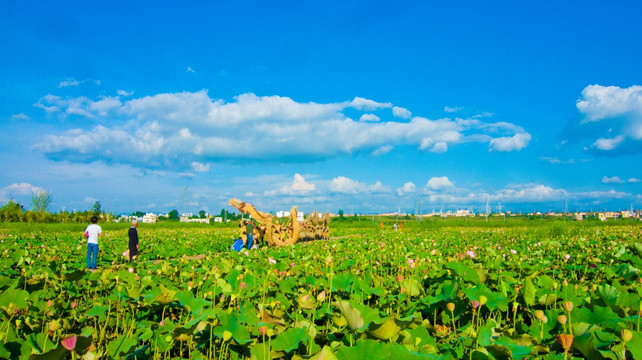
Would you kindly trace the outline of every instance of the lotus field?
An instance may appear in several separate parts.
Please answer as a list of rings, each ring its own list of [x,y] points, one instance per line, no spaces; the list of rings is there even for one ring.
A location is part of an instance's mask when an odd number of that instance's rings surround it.
[[[231,226],[164,226],[144,225],[140,226],[140,257],[130,264],[122,255],[127,246],[127,227],[102,226],[106,235],[101,238],[98,270],[86,270],[86,246],[80,226],[0,229],[0,358],[17,359],[292,359],[572,359],[642,359],[642,333],[640,327],[642,288],[642,227],[636,222],[604,224],[558,221],[525,222],[515,225],[465,224],[442,226],[433,221],[407,222],[395,232],[389,222],[384,229],[369,221],[331,222],[331,239],[305,242],[286,247],[235,252],[228,249],[239,228]]]

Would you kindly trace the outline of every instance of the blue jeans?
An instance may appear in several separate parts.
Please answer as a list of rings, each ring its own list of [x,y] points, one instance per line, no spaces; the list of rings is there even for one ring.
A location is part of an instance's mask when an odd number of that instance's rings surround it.
[[[96,269],[97,261],[97,259],[99,248],[98,244],[88,243],[87,246],[87,268],[92,269]],[[92,255],[93,253],[93,257],[92,259]]]
[[[251,249],[251,248],[253,244],[253,235],[251,234],[246,234],[246,245],[247,249]]]

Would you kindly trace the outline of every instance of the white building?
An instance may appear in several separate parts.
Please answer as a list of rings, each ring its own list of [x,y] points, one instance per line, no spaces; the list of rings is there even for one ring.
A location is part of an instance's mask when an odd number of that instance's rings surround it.
[[[152,213],[147,213],[143,216],[142,221],[144,223],[156,223],[158,218],[158,217],[156,214]]]

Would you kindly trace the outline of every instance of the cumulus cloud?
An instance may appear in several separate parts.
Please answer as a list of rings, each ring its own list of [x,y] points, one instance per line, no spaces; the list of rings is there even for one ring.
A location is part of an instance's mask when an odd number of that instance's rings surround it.
[[[340,176],[335,178],[330,182],[329,189],[331,192],[347,194],[368,193],[373,193],[388,192],[389,188],[378,181],[374,184],[370,185],[363,183],[357,181],[343,176]]]
[[[119,90],[117,90],[117,95],[124,97],[128,97],[133,95],[134,93],[133,91]]]
[[[315,191],[316,189],[316,185],[312,183],[307,182],[303,176],[297,173],[294,176],[292,183],[284,186],[277,190],[267,191],[263,194],[267,196],[288,195],[305,195]]]
[[[408,109],[402,107],[394,106],[393,106],[392,110],[393,116],[397,117],[398,118],[407,119],[411,118],[412,114]]]
[[[416,187],[414,183],[410,182],[406,182],[402,187],[396,189],[397,194],[400,196],[401,196],[405,195],[409,193],[413,193],[416,191]]]
[[[392,107],[392,103],[382,103],[378,102],[368,99],[360,97],[355,97],[349,104],[349,106],[359,110],[370,111],[383,108],[388,108]]]
[[[6,186],[0,189],[0,201],[3,203],[14,197],[19,197],[30,196],[31,194],[41,192],[46,190],[40,187],[33,185],[29,183],[23,182],[21,183],[14,183]]]
[[[625,182],[617,176],[610,177],[604,176],[601,180],[601,182],[607,184],[613,183],[620,184]]]
[[[45,135],[32,146],[52,159],[81,162],[102,161],[155,168],[174,169],[181,171],[193,170],[191,163],[247,160],[281,162],[302,162],[320,160],[360,152],[381,155],[398,146],[406,145],[435,153],[441,153],[462,142],[488,143],[492,150],[509,151],[519,150],[528,144],[531,136],[520,127],[509,123],[485,123],[479,120],[447,119],[432,120],[422,117],[414,117],[409,121],[383,120],[368,111],[394,107],[390,104],[357,97],[350,101],[333,103],[298,102],[288,97],[278,96],[258,96],[252,93],[237,95],[232,102],[211,98],[206,90],[195,92],[165,93],[129,99],[121,98],[132,93],[120,91],[118,96],[104,96],[94,100],[86,97],[65,98],[50,94],[42,98],[34,105],[49,113],[75,117],[82,126],[64,132]],[[355,121],[345,113],[347,108],[365,112]],[[94,126],[88,128],[81,118],[90,118]],[[402,110],[397,109],[397,114],[405,114]]]
[[[626,181],[629,183],[637,183],[641,182],[641,180],[636,178],[630,178]]]
[[[507,152],[519,150],[527,146],[531,139],[531,135],[527,133],[519,133],[512,136],[495,138],[490,140],[489,151],[494,151]]]
[[[448,177],[444,176],[440,177],[433,177],[429,179],[426,185],[426,188],[430,190],[437,191],[443,190],[454,186],[454,183],[450,181]]]
[[[601,138],[597,139],[593,145],[596,149],[607,151],[616,149],[618,145],[624,141],[624,137],[623,135],[619,135],[614,138]]]
[[[585,116],[577,126],[588,136],[594,136],[593,149],[611,152],[622,149],[622,145],[626,143],[634,144],[639,147],[642,140],[642,86],[636,85],[625,88],[614,86],[604,86],[595,84],[587,86],[582,92],[582,97],[576,101],[577,109]],[[624,148],[621,152],[627,152]]]
[[[363,114],[360,118],[359,120],[362,121],[374,121],[374,122],[382,120],[377,115],[373,114]]]

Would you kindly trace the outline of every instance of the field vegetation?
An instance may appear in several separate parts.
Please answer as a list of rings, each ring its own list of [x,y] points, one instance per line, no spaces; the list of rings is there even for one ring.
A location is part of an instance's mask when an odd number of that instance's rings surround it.
[[[127,249],[127,224],[103,223],[98,270],[85,270],[86,245],[82,233],[86,224],[0,223],[0,358],[15,359],[169,359],[279,359],[506,359],[539,358],[642,359],[642,335],[640,328],[642,288],[642,226],[636,221],[582,222],[536,218],[507,218],[411,221],[404,218],[349,217],[331,222],[331,239],[298,243],[293,246],[236,252],[228,250],[239,229],[236,223],[210,225],[169,223],[140,226],[140,257],[130,264],[121,254]]]

